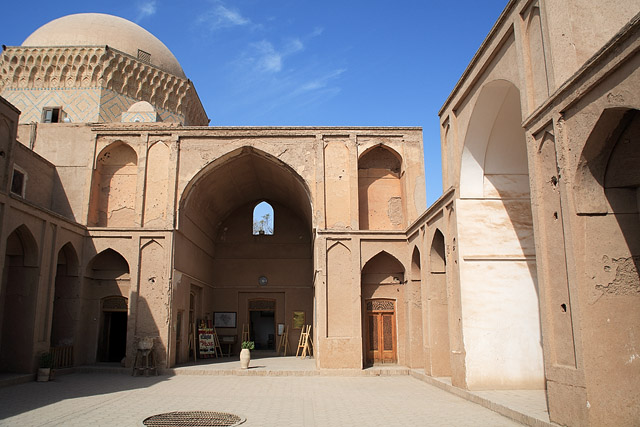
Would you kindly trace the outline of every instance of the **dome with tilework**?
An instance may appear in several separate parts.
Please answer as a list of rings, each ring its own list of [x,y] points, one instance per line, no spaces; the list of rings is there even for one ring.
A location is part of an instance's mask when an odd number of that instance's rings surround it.
[[[23,42],[22,46],[29,47],[60,46],[102,46],[106,45],[146,62],[162,70],[182,78],[186,78],[181,66],[173,54],[162,42],[149,32],[138,25],[125,19],[111,15],[95,13],[84,13],[65,16],[54,20],[42,26],[34,32]]]

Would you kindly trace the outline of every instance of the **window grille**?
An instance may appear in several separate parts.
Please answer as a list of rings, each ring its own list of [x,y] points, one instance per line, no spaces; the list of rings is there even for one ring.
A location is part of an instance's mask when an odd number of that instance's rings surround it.
[[[150,61],[151,55],[151,54],[142,50],[138,49],[138,53],[137,56],[139,60],[145,63],[150,64],[151,60]]]

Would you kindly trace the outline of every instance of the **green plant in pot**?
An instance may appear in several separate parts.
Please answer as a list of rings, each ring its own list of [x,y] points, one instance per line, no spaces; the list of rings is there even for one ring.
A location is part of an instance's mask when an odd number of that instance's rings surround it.
[[[250,360],[250,350],[252,350],[256,347],[253,341],[243,341],[241,344],[242,351],[241,349],[240,355],[241,369],[248,369],[249,364]]]
[[[51,371],[53,366],[53,358],[51,353],[47,352],[42,352],[39,357],[39,366],[37,376],[37,381],[42,382],[49,381],[51,375]]]

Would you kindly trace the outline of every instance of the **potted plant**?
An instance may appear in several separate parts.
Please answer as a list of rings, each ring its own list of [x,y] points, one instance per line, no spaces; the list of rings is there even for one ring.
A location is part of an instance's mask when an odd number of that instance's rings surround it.
[[[255,346],[253,341],[243,341],[241,345],[242,351],[241,349],[240,355],[241,369],[248,369],[249,364],[250,360],[250,350],[254,350]]]
[[[50,352],[42,352],[39,357],[39,366],[37,376],[37,382],[44,382],[49,381],[52,367],[53,365],[53,358]]]

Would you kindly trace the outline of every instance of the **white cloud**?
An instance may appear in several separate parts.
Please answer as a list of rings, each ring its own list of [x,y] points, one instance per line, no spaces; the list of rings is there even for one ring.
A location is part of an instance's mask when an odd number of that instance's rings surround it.
[[[242,15],[239,11],[229,8],[221,0],[214,0],[212,7],[201,15],[198,19],[198,23],[207,25],[210,30],[216,30],[239,26],[243,26],[251,24],[250,20]]]
[[[276,51],[272,44],[265,40],[252,44],[252,47],[256,50],[257,56],[254,60],[257,65],[259,70],[269,72],[279,72],[282,68],[282,54]]]
[[[138,12],[137,18],[136,19],[136,23],[143,19],[147,17],[151,16],[155,14],[157,10],[157,0],[147,0],[146,1],[138,2],[137,6]]]
[[[300,39],[296,38],[288,41],[285,46],[283,51],[285,55],[289,55],[300,51],[304,49],[304,45]]]
[[[234,10],[229,9],[220,3],[215,9],[215,13],[221,23],[223,22],[232,25],[244,25],[250,22],[247,18],[243,17],[240,13]]]
[[[322,89],[327,87],[329,82],[337,78],[347,70],[345,69],[338,69],[330,72],[313,80],[305,82],[298,87],[294,92],[295,96],[296,95],[317,90]]]
[[[250,44],[248,50],[245,54],[242,62],[249,66],[253,66],[253,68],[261,72],[272,73],[276,73],[282,71],[283,67],[284,59],[289,56],[304,50],[304,44],[299,39],[295,38],[289,40],[283,45],[281,49],[277,49],[269,40],[262,40],[258,42]]]

